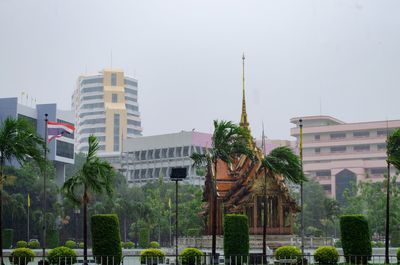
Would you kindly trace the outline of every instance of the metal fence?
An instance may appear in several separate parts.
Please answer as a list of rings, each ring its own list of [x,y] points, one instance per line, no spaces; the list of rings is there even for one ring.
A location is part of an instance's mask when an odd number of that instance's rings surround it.
[[[189,258],[178,256],[178,261],[175,255],[166,255],[162,257],[152,256],[142,257],[139,255],[125,255],[121,257],[107,256],[89,256],[86,263],[82,255],[74,258],[68,257],[60,257],[49,260],[47,256],[45,265],[85,265],[83,264],[92,265],[98,264],[105,265],[191,265],[276,265],[303,265],[318,264],[313,255],[282,257],[277,257],[273,255],[264,256],[261,254],[251,254],[246,256],[240,255],[235,255],[227,256],[219,255],[213,260],[211,255],[205,255]],[[346,257],[340,254],[338,264],[385,264],[385,255],[359,256],[352,256]],[[36,256],[35,258],[19,257],[4,257],[4,265],[43,265],[43,257]],[[390,264],[398,264],[397,256],[390,256]]]

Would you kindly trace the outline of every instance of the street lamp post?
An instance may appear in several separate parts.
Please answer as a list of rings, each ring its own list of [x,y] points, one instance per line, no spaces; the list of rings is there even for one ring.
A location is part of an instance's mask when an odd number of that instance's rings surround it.
[[[301,179],[300,186],[300,191],[301,211],[301,250],[303,257],[304,255],[304,195],[303,186],[303,182]],[[303,174],[303,128],[302,119],[299,119],[300,137],[299,135],[300,140],[299,149],[300,160],[301,174]]]

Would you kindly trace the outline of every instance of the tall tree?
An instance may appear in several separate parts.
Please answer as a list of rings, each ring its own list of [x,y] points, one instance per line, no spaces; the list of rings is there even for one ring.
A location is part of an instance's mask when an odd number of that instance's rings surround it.
[[[18,118],[18,119],[11,118],[10,117],[2,121],[0,127],[0,239],[2,238],[2,232],[3,228],[2,221],[2,196],[3,186],[6,176],[4,173],[4,168],[6,161],[10,162],[14,159],[21,164],[30,159],[33,159],[41,163],[43,162],[42,152],[40,146],[43,146],[44,140],[36,134],[35,130],[27,120]],[[3,264],[3,250],[2,239],[0,242],[0,264]]]
[[[203,167],[206,165],[210,168],[212,168],[213,175],[212,180],[212,208],[210,205],[208,210],[212,211],[212,251],[213,263],[216,256],[216,242],[217,220],[217,192],[216,188],[217,168],[218,161],[221,161],[230,164],[235,156],[245,155],[253,159],[252,146],[252,141],[250,133],[248,129],[237,125],[229,121],[222,121],[214,120],[214,131],[212,139],[212,146],[207,154],[194,153],[191,157],[194,161],[194,165],[197,167]]]
[[[298,156],[288,147],[277,147],[271,151],[268,155],[266,155],[262,161],[262,165],[261,169],[264,170],[264,177],[262,186],[263,194],[264,213],[263,232],[263,256],[266,257],[266,237],[267,217],[266,219],[267,211],[267,177],[271,178],[277,175],[283,176],[286,180],[295,184],[300,184],[301,182],[306,180],[302,171],[301,162]]]
[[[69,199],[77,204],[83,204],[83,228],[84,250],[84,263],[88,263],[87,256],[87,206],[90,201],[90,194],[95,193],[100,194],[104,192],[111,196],[113,190],[112,187],[112,182],[114,174],[114,171],[111,165],[107,162],[99,159],[96,154],[99,148],[98,140],[95,136],[91,135],[88,140],[88,153],[81,169],[77,171],[75,175],[66,180],[63,186],[63,191],[68,199]]]

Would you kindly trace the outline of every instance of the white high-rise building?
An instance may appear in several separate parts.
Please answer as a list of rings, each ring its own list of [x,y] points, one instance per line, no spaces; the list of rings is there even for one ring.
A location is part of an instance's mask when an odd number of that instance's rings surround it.
[[[100,153],[120,153],[122,149],[122,143],[123,139],[136,137],[142,135],[142,131],[138,100],[138,81],[131,77],[124,75],[123,70],[115,69],[105,69],[97,74],[87,75],[81,75],[78,79],[75,90],[72,97],[72,107],[75,113],[76,125],[76,152],[84,152],[88,150],[88,138],[92,133],[99,139]]]

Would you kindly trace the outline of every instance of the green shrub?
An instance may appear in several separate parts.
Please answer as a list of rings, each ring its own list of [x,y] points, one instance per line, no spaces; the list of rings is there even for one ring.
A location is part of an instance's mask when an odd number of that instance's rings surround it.
[[[35,240],[31,240],[33,241],[28,242],[28,247],[32,249],[38,249],[40,248],[40,244],[39,241]]]
[[[17,248],[12,251],[9,257],[10,263],[16,265],[25,265],[32,261],[35,256],[35,254],[31,249],[27,248]]]
[[[14,230],[12,229],[3,229],[3,237],[2,241],[4,249],[5,248],[11,248],[12,244],[13,244],[13,240]]]
[[[151,265],[155,265],[160,263],[164,263],[164,261],[165,253],[162,251],[158,249],[154,249],[150,248],[151,249],[146,249],[141,252],[140,254],[141,260],[141,264]]]
[[[143,228],[140,230],[139,237],[139,247],[141,248],[145,248],[149,247],[149,230],[147,228]]]
[[[57,230],[47,230],[46,234],[47,234],[46,242],[47,246],[47,248],[51,248],[49,249],[55,248],[59,246],[59,231]]]
[[[28,247],[28,243],[26,241],[20,240],[19,242],[18,240],[16,244],[17,248],[27,248]]]
[[[185,248],[180,255],[182,261],[182,265],[194,265],[201,264],[202,258],[204,255],[204,253],[198,249],[196,248]]]
[[[391,234],[390,236],[391,238],[390,243],[391,247],[399,247],[400,245],[400,230],[396,229],[391,229],[390,234]]]
[[[318,247],[314,254],[314,258],[317,263],[322,264],[337,264],[339,258],[339,254],[335,247],[329,246],[320,246],[322,247]]]
[[[188,229],[187,232],[187,236],[190,237],[196,237],[200,235],[200,230],[195,228],[190,228],[192,229]]]
[[[82,249],[84,248],[84,242],[80,242],[78,245],[79,248]]]
[[[67,240],[65,243],[65,247],[67,247],[71,249],[75,249],[77,247],[77,243],[75,241],[71,240]]]
[[[301,262],[301,251],[298,247],[292,246],[282,246],[278,248],[277,248],[275,252],[275,255],[277,260],[284,259],[297,259],[298,262]]]
[[[151,249],[152,248],[160,248],[160,244],[156,241],[151,241],[149,245]]]
[[[120,234],[119,227],[119,222],[118,218],[116,214],[98,214],[91,217],[92,247],[93,254],[96,258],[96,262],[98,263],[110,265],[119,264],[121,260],[122,254]]]
[[[136,246],[135,245],[133,242],[129,241],[125,242],[124,241],[123,245],[125,249],[132,249]]]
[[[397,260],[400,261],[400,248],[398,248],[397,251],[396,256],[397,254]]]
[[[370,260],[372,253],[371,241],[369,227],[368,222],[363,215],[345,215],[340,217],[341,240],[344,254],[347,262],[350,263],[366,264],[368,260]]]
[[[60,246],[62,247],[57,247],[49,251],[48,255],[47,257],[50,264],[59,265],[69,265],[73,264],[77,262],[77,256],[75,251],[68,247]]]
[[[336,246],[334,247],[341,248],[342,246],[342,244],[340,240],[337,240],[334,245]]]
[[[230,259],[233,261],[238,261],[246,263],[247,261],[246,257],[248,256],[249,252],[249,232],[248,221],[247,216],[239,214],[226,214],[224,220],[224,239],[223,243],[224,245],[224,249],[225,259]],[[234,256],[244,256],[244,258],[239,259],[235,259]]]

